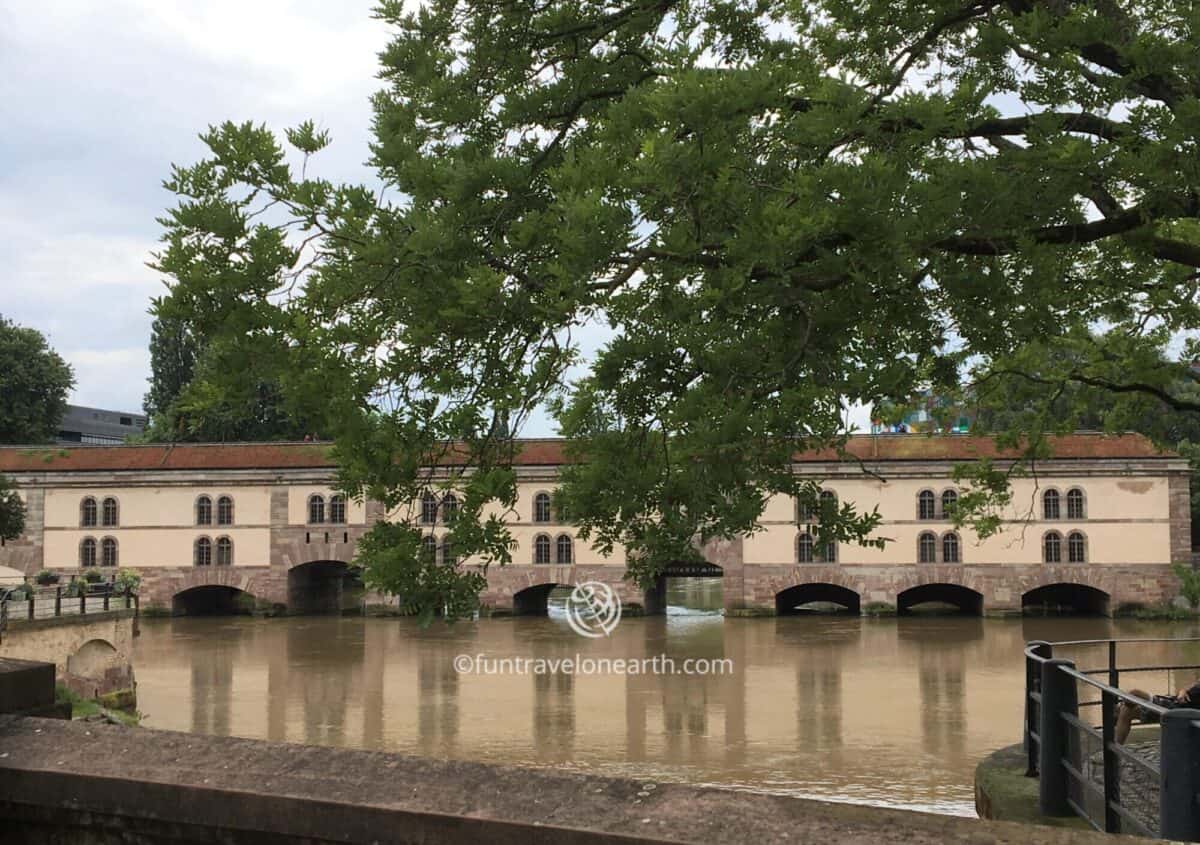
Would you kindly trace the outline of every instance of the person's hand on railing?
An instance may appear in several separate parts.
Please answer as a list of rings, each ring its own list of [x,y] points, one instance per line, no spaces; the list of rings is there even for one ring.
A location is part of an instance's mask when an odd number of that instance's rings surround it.
[[[1181,688],[1175,697],[1177,701],[1182,704],[1190,703],[1192,701],[1189,688]]]

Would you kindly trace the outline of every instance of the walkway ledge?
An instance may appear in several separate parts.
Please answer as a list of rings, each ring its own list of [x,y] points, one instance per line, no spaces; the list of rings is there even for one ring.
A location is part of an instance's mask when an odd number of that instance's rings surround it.
[[[1067,845],[1112,841],[1100,834],[811,801],[767,795],[462,762],[439,761],[374,752],[295,745],[25,717],[0,717],[0,811],[5,843],[221,842],[226,843],[468,843],[593,845],[642,842],[733,843],[813,843],[847,845],[956,842]]]

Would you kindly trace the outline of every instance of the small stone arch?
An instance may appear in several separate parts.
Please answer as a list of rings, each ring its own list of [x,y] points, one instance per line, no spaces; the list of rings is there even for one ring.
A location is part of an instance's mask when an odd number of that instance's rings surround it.
[[[121,660],[121,655],[115,646],[107,640],[99,638],[94,638],[83,643],[67,659],[67,671],[74,675],[87,678],[101,678],[106,670],[119,664]]]
[[[127,658],[108,640],[101,638],[93,638],[85,641],[71,654],[67,656],[62,681],[72,691],[87,698],[94,698],[118,690],[130,690],[133,686],[133,674]]]
[[[249,614],[255,609],[256,598],[248,591],[232,585],[217,583],[209,583],[187,587],[175,593],[172,598],[172,615],[196,616]]]
[[[859,614],[861,609],[861,597],[859,593],[845,586],[826,582],[807,582],[788,587],[775,594],[776,615],[792,615],[805,612],[802,607],[813,603],[840,605],[845,613]]]
[[[945,582],[932,582],[911,587],[898,593],[896,599],[897,611],[902,614],[911,613],[913,608],[923,604],[951,605],[960,613],[975,616],[983,615],[983,593],[960,584]]]
[[[1109,615],[1112,597],[1109,592],[1088,584],[1059,581],[1040,585],[1024,592],[1021,598],[1023,612],[1066,613],[1082,615]]]

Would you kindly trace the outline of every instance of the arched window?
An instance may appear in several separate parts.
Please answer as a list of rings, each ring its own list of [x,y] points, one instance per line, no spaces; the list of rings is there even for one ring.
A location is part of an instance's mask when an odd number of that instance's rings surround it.
[[[799,532],[797,543],[797,559],[799,563],[810,563],[814,562],[814,539],[812,534],[808,530]]]
[[[820,509],[820,513],[822,517],[832,517],[836,515],[838,504],[837,494],[830,490],[822,490],[819,497]]]
[[[572,539],[569,535],[563,534],[558,536],[556,543],[556,563],[562,565],[573,563],[573,544]]]
[[[448,493],[443,496],[441,504],[442,512],[442,521],[448,524],[453,522],[458,517],[459,502],[456,496],[452,493]]]
[[[836,563],[838,559],[838,545],[836,541],[830,541],[825,544],[823,554],[823,562],[830,563]]]
[[[318,494],[312,494],[308,500],[308,522],[312,524],[320,524],[325,522],[325,502],[324,497]]]
[[[96,565],[96,542],[94,538],[89,537],[83,539],[80,544],[79,563],[80,567],[92,567]]]
[[[234,512],[234,504],[231,496],[220,496],[217,502],[217,525],[229,526],[233,524]]]
[[[107,567],[114,567],[118,566],[118,548],[117,541],[111,537],[106,537],[101,542],[101,565]]]
[[[233,550],[232,543],[229,537],[219,537],[216,542],[216,564],[222,566],[228,566],[233,564]]]
[[[547,564],[551,563],[551,542],[550,537],[544,534],[540,534],[535,538],[534,547],[534,564]]]
[[[436,497],[430,492],[426,491],[421,498],[421,516],[420,520],[422,524],[431,525],[435,524],[437,520],[438,503]]]
[[[948,532],[942,536],[942,549],[943,555],[941,560],[945,563],[960,563],[960,543],[959,536],[954,532]]]
[[[345,497],[339,494],[335,494],[330,497],[329,502],[329,522],[335,524],[345,524],[347,520],[346,515],[346,502]]]
[[[1071,563],[1083,563],[1087,562],[1086,537],[1080,532],[1076,531],[1070,533],[1067,540],[1068,550],[1068,561]]]
[[[953,518],[954,511],[957,506],[958,500],[958,494],[956,490],[950,489],[942,491],[941,498],[941,504],[942,516],[945,520]]]
[[[1046,520],[1059,520],[1061,515],[1060,506],[1060,496],[1057,490],[1049,489],[1043,493],[1043,518]]]
[[[1051,531],[1044,536],[1043,543],[1043,561],[1046,563],[1061,563],[1061,550],[1062,540],[1061,535],[1057,532]]]
[[[422,554],[425,562],[430,563],[436,562],[438,545],[435,537],[431,535],[425,535],[422,539]]]
[[[112,497],[106,497],[102,503],[101,521],[103,526],[108,527],[117,527],[119,524],[119,512],[118,503],[116,499]]]
[[[921,563],[936,563],[937,543],[936,536],[931,532],[922,532],[918,539],[918,561]]]
[[[1066,495],[1067,511],[1067,518],[1071,520],[1081,520],[1086,518],[1085,498],[1083,491],[1079,488],[1071,488]]]
[[[448,566],[458,562],[455,555],[453,543],[449,535],[445,535],[442,539],[441,544],[441,552],[442,564]]]
[[[97,525],[97,504],[95,499],[91,497],[86,497],[81,501],[80,508],[80,523],[81,527],[93,527]]]
[[[196,525],[208,525],[212,524],[212,501],[210,497],[206,495],[202,495],[196,499]]]
[[[534,498],[533,522],[538,523],[548,523],[552,521],[551,502],[551,498],[549,494],[544,492],[538,492]]]
[[[201,537],[196,540],[194,544],[194,566],[209,566],[212,562],[212,544],[210,539],[206,537]]]
[[[797,500],[796,507],[796,522],[801,524],[811,522],[815,520],[817,515],[817,507],[811,502],[807,500]]]
[[[936,519],[936,500],[933,491],[929,490],[922,490],[918,495],[918,520],[931,520]]]

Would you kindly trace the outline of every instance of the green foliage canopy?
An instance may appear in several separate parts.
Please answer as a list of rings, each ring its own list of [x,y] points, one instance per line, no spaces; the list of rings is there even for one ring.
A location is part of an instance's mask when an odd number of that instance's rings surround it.
[[[26,509],[23,501],[17,492],[15,483],[6,476],[0,475],[0,539],[7,541],[16,540],[24,530]]]
[[[45,337],[35,329],[22,327],[0,316],[0,444],[39,444],[53,441],[66,408],[67,393],[75,382],[71,368],[47,343]]]
[[[224,124],[203,135],[211,155],[167,181],[180,201],[168,214],[158,268],[173,279],[172,303],[214,347],[217,379],[264,361],[285,395],[335,435],[345,490],[398,506],[413,502],[427,485],[456,485],[465,497],[452,533],[457,552],[506,563],[511,539],[489,502],[515,505],[511,438],[539,405],[552,407],[576,464],[564,473],[561,501],[600,548],[625,547],[637,579],[648,583],[668,560],[695,559],[696,541],[754,531],[768,495],[816,496],[789,471],[794,449],[844,443],[844,402],[904,401],[920,386],[953,391],[968,364],[986,372],[1036,342],[1055,347],[1098,325],[1115,338],[1111,390],[1164,391],[1190,377],[1185,366],[1144,367],[1166,336],[1196,328],[1200,259],[1199,18],[1191,2],[1116,0],[723,0],[513,3],[430,0],[415,11],[389,0],[377,12],[396,34],[382,54],[371,161],[385,190],[323,181],[309,159],[331,141],[309,122],[285,133],[290,152],[264,126]],[[411,518],[378,525],[360,554],[369,583],[416,590],[423,609],[470,593],[472,573],[423,558]],[[878,518],[847,506],[822,517],[822,532],[839,541],[867,540]],[[579,361],[579,331],[599,323],[612,335],[592,361]],[[430,479],[421,468],[453,451],[449,472]],[[1136,384],[1125,382],[1124,362],[1139,362]]]

